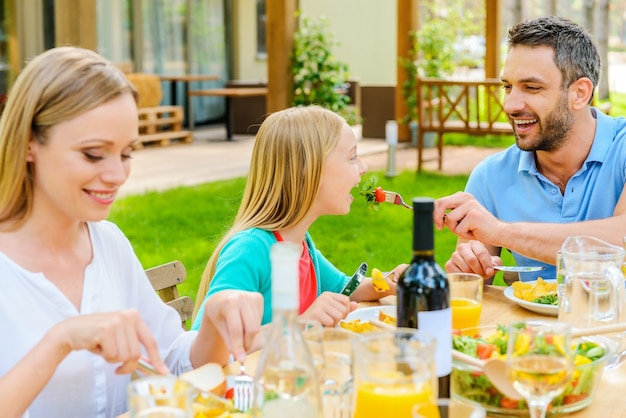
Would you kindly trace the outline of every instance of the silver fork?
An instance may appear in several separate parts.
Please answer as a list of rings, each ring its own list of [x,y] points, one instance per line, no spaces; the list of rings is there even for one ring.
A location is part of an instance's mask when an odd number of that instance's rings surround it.
[[[389,191],[385,191],[385,202],[403,206],[409,209],[413,209],[410,205],[406,204],[400,195],[396,192]]]
[[[243,362],[240,366],[240,374],[234,378],[233,396],[233,400],[235,408],[242,412],[245,412],[252,407],[253,399],[253,392],[254,382],[252,377],[246,373]]]
[[[626,350],[623,350],[618,353],[617,353],[612,357],[608,359],[607,363],[605,368],[608,370],[617,368],[618,367],[626,360]]]
[[[396,275],[394,271],[390,271],[388,272],[383,272],[383,278],[389,278],[392,282],[396,283],[398,282],[398,278],[396,278]]]

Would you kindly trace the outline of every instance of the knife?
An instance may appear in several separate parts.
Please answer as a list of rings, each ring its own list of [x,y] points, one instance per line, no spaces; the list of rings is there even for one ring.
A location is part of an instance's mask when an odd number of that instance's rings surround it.
[[[357,269],[352,277],[346,284],[340,293],[344,295],[349,296],[354,292],[365,276],[366,272],[367,274],[368,264],[364,261]]]
[[[493,266],[494,269],[503,271],[514,272],[532,272],[544,270],[546,268],[543,266]]]

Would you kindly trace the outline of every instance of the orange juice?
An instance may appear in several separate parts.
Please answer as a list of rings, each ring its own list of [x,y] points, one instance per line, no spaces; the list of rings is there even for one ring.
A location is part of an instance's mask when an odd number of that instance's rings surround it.
[[[452,329],[460,329],[474,327],[478,326],[481,313],[481,304],[474,300],[463,298],[451,298],[452,320]]]
[[[367,382],[363,382],[358,385],[355,397],[355,409],[353,418],[407,417],[411,417],[413,408],[416,404],[435,403],[434,394],[432,389],[428,383],[425,383],[420,387],[415,384],[393,384],[385,385]],[[433,418],[439,416],[430,414],[426,417]]]
[[[441,416],[439,408],[436,404],[432,403],[417,405],[414,411],[413,418],[441,418]],[[452,417],[455,415],[450,415],[448,416]]]

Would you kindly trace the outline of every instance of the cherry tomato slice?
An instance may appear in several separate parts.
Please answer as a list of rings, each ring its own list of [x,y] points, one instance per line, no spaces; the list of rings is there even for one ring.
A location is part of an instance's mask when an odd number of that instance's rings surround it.
[[[383,191],[382,187],[377,187],[375,190],[375,198],[376,202],[383,202],[386,200],[386,196],[384,190]]]

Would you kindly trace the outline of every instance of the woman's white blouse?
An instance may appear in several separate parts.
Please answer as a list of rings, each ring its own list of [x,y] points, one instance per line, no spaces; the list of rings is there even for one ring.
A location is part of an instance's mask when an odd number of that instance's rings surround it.
[[[106,221],[89,224],[93,253],[93,260],[85,269],[83,295],[79,312],[61,292],[40,273],[27,271],[0,252],[0,375],[6,374],[43,336],[51,327],[67,318],[83,314],[113,311],[130,308],[137,309],[157,340],[162,356],[173,373],[179,374],[192,369],[189,357],[190,347],[196,335],[194,331],[186,332],[181,328],[178,312],[163,303],[156,294],[130,244],[118,227]],[[99,356],[84,350],[73,352],[60,364],[52,378],[30,407],[26,415],[31,418],[62,418],[115,417],[127,410],[127,388],[130,377],[126,375],[116,375],[115,370],[120,364],[108,364]]]

